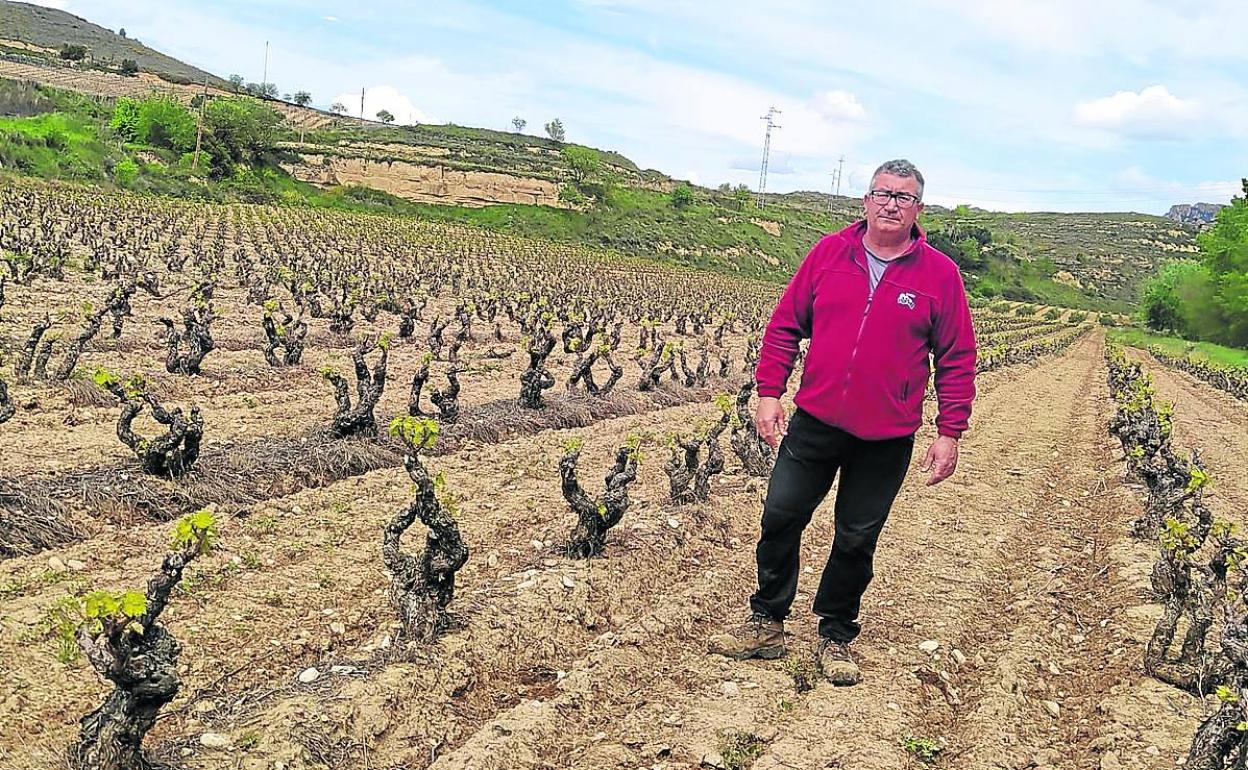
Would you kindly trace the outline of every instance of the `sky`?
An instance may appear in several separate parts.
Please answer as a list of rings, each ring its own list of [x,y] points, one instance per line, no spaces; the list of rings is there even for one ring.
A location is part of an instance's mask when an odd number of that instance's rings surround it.
[[[901,156],[914,162],[927,179],[925,200],[942,205],[968,204],[996,210],[1165,212],[1172,203],[1228,202],[1248,172],[1248,7],[1246,0],[901,0],[883,3],[804,0],[689,2],[682,0],[573,0],[441,2],[290,0],[40,0],[132,37],[215,74],[260,82],[269,41],[268,77],[284,94],[306,89],[320,108],[340,100],[356,115],[364,88],[366,116],[387,108],[400,122],[436,122],[510,130],[515,115],[527,121],[525,133],[539,134],[548,120],[559,117],[570,141],[620,152],[642,166],[702,185],[745,184],[757,190],[767,111],[776,108],[767,191],[832,190],[840,166],[840,193],[861,196],[879,162]]]

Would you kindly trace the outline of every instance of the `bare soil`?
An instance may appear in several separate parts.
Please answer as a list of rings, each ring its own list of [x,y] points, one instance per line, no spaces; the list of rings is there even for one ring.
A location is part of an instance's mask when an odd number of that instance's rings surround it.
[[[583,436],[582,478],[592,491],[624,436],[638,431],[661,435],[714,413],[711,404],[689,404],[491,444],[476,444],[426,461],[460,499],[460,525],[472,555],[457,580],[454,628],[431,646],[410,646],[398,639],[379,553],[381,528],[412,492],[401,468],[386,468],[224,514],[222,548],[201,561],[163,618],[181,643],[184,690],[147,740],[153,755],[194,768],[694,768],[725,753],[725,729],[753,734],[758,751],[753,768],[844,768],[880,770],[920,766],[905,741],[925,737],[940,745],[937,768],[1174,768],[1208,704],[1144,677],[1138,660],[1157,611],[1143,594],[1154,548],[1130,541],[1126,525],[1138,513],[1139,495],[1120,481],[1121,461],[1104,427],[1109,411],[1100,334],[1052,358],[983,375],[972,429],[962,441],[959,471],[949,482],[928,489],[918,467],[932,433],[919,434],[914,464],[884,533],[863,612],[864,634],[854,647],[867,676],[862,686],[797,692],[787,667],[809,658],[815,623],[807,610],[832,536],[831,502],[822,506],[807,533],[787,660],[737,663],[705,654],[705,637],[742,617],[754,581],[753,550],[765,481],[745,477],[733,456],[707,504],[678,507],[669,504],[661,448],[648,452],[624,522],[611,535],[605,558],[576,563],[557,554],[574,521],[559,493],[557,463],[564,438]],[[46,625],[46,610],[73,589],[136,587],[154,570],[168,536],[167,524],[103,528],[86,541],[0,563],[4,608],[0,630],[0,764],[18,769],[60,767],[79,718],[98,703],[107,689],[89,668],[59,664]],[[1215,475],[1218,511],[1244,499],[1245,414],[1213,389],[1150,364],[1162,396],[1176,399],[1176,444],[1200,447]],[[278,434],[314,411],[305,402],[318,383],[294,380],[263,391],[262,402],[295,390],[288,415],[257,422]],[[6,459],[16,469],[47,461],[25,435],[36,423],[5,431],[25,443],[26,461]],[[225,749],[201,745],[205,733],[226,736]],[[246,406],[220,419],[234,426]]]

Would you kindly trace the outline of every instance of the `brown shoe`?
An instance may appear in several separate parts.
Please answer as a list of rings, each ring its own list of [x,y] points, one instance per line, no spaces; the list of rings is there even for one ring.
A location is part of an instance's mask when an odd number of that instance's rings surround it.
[[[817,666],[827,680],[836,686],[850,686],[858,684],[862,678],[861,670],[854,660],[847,643],[838,641],[827,637],[822,637],[815,648],[815,658]]]
[[[777,658],[785,654],[783,622],[754,613],[746,622],[710,638],[707,643],[709,652],[738,660],[756,657],[768,659]]]

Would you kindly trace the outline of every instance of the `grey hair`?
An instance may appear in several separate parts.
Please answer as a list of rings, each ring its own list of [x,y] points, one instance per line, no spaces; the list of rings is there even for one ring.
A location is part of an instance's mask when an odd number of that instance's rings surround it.
[[[917,180],[919,188],[918,195],[921,200],[925,184],[923,175],[911,162],[905,159],[893,159],[883,163],[872,173],[870,188],[874,188],[876,178],[881,174],[888,174],[905,178],[913,178]]]

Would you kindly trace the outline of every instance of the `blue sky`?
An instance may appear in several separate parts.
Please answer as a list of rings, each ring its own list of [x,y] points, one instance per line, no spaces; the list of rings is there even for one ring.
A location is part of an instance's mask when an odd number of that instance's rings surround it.
[[[800,0],[693,2],[677,0],[553,0],[546,2],[329,2],[325,0],[42,0],[110,28],[125,27],[133,38],[216,73],[261,80],[265,40],[271,41],[268,76],[284,93],[308,89],[319,107],[341,100],[356,112],[363,87],[368,115],[384,107],[402,121],[445,122],[509,130],[512,116],[525,117],[529,134],[557,115],[573,141],[622,152],[640,165],[710,186],[725,182],[757,185],[765,114],[770,105],[782,110],[773,139],[768,190],[829,189],[840,156],[846,157],[842,193],[861,194],[874,165],[892,156],[912,159],[927,176],[927,200],[941,204],[967,203],[1000,210],[1129,210],[1162,214],[1173,202],[1227,202],[1248,172],[1248,4],[1243,0],[914,0],[854,4]]]

